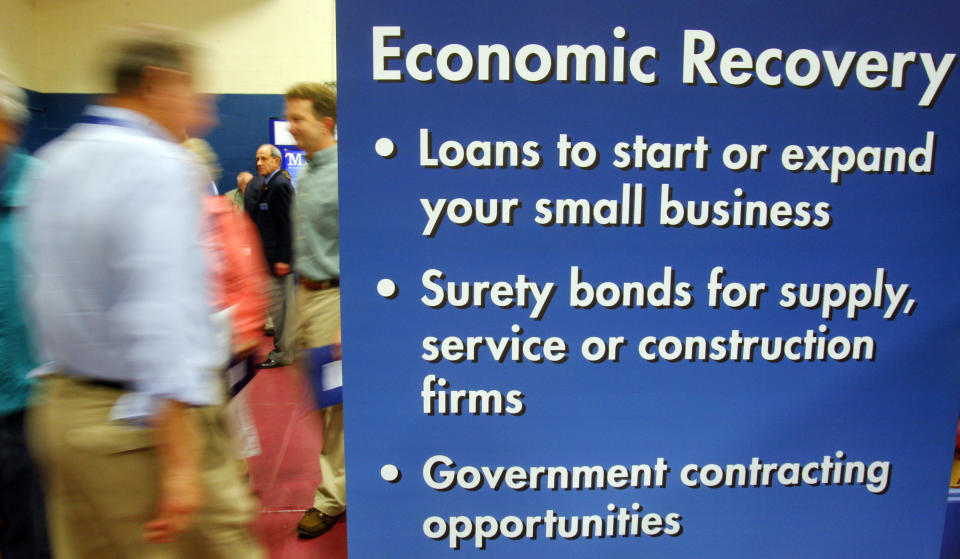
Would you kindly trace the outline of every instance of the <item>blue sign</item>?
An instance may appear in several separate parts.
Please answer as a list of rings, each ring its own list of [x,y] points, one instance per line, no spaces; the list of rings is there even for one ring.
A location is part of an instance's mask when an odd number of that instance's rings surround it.
[[[306,164],[306,153],[298,147],[294,138],[289,131],[289,124],[285,119],[273,117],[269,119],[270,131],[270,143],[276,146],[280,149],[282,157],[281,168],[286,170],[290,175],[291,182],[296,190],[298,177],[302,169]]]
[[[290,175],[291,181],[296,189],[298,177],[301,171],[307,164],[305,152],[299,148],[279,147],[282,154],[282,168],[287,170]]]
[[[957,5],[941,2],[718,2],[392,2],[360,0],[337,6],[344,405],[348,479],[348,546],[352,558],[413,557],[581,558],[586,557],[938,557],[958,414],[960,312],[959,220],[960,80],[955,74]]]

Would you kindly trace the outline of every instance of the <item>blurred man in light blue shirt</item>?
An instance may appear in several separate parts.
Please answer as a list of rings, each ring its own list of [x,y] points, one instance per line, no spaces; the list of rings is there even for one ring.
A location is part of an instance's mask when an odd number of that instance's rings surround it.
[[[219,371],[225,359],[210,318],[207,265],[201,245],[201,201],[207,181],[192,156],[175,142],[204,112],[193,82],[191,49],[165,30],[147,29],[120,45],[110,69],[116,92],[102,104],[89,107],[77,124],[37,154],[49,167],[36,186],[26,218],[31,299],[39,340],[52,372],[39,384],[37,406],[29,416],[31,446],[46,473],[52,542],[57,557],[197,557],[206,556],[261,557],[260,549],[244,529],[254,510],[235,474],[212,472],[211,468],[235,463],[225,456],[221,424],[209,407],[221,403],[222,391]]]

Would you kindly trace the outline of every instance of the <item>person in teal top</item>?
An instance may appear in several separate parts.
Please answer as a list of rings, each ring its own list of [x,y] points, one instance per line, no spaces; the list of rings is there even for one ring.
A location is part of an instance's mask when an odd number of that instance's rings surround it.
[[[35,470],[25,442],[23,422],[30,391],[30,382],[27,375],[36,365],[21,301],[18,266],[20,244],[16,219],[18,211],[26,202],[29,178],[37,169],[37,162],[17,147],[21,130],[29,115],[24,92],[0,74],[0,555],[5,559],[36,559],[50,556],[46,536],[43,503]]]
[[[16,219],[17,210],[24,205],[26,196],[26,179],[36,166],[35,160],[18,148],[7,147],[0,156],[0,326],[0,416],[23,410],[26,406],[30,383],[26,376],[37,364],[29,347],[30,342],[24,317],[19,285],[20,281],[17,263],[19,246]]]

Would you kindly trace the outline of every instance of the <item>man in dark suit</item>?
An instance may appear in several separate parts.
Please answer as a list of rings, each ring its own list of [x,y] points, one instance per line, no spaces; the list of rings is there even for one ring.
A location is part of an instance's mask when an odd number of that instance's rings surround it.
[[[274,347],[264,362],[258,364],[258,368],[273,368],[290,364],[293,360],[292,344],[295,325],[295,311],[293,277],[290,266],[292,249],[290,207],[294,191],[289,179],[281,171],[281,153],[276,146],[266,144],[259,147],[256,153],[256,166],[258,173],[247,186],[244,196],[244,205],[260,233],[265,256],[271,274],[270,283],[270,312],[274,333]]]

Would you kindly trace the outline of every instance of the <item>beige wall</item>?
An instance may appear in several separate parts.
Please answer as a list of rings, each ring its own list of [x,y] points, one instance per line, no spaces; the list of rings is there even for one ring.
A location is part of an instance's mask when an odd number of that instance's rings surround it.
[[[34,32],[34,24],[35,0],[3,0],[0,10],[0,71],[4,72],[15,82],[25,87],[33,87],[35,83],[33,73],[33,55],[35,51]]]
[[[17,4],[14,17],[32,24],[19,26],[33,31],[33,40],[28,63],[22,62],[6,71],[24,86],[44,92],[71,93],[90,93],[106,91],[97,66],[111,35],[110,26],[126,22],[150,22],[173,26],[185,30],[204,50],[202,90],[215,93],[280,93],[297,81],[335,81],[335,21],[334,0],[211,0],[207,2],[180,0],[3,0]],[[0,40],[0,64],[8,64],[14,57],[6,44],[18,40],[12,37]],[[12,25],[4,21],[0,31]]]

